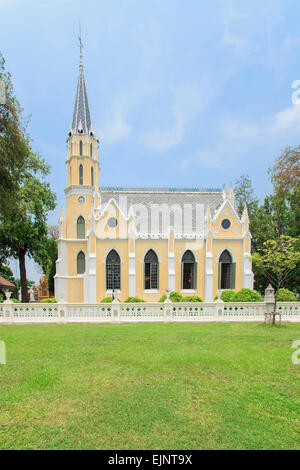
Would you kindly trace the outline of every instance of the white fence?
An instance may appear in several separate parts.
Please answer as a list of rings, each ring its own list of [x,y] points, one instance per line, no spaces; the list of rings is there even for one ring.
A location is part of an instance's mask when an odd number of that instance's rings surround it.
[[[35,303],[24,304],[18,303],[6,303],[0,304],[0,324],[31,323],[78,323],[89,322],[93,323],[120,322],[218,322],[264,321],[264,316],[268,305],[264,302],[234,303],[215,303],[146,303],[66,304],[59,303],[55,304]],[[282,316],[282,321],[300,322],[300,302],[279,302],[276,309]]]

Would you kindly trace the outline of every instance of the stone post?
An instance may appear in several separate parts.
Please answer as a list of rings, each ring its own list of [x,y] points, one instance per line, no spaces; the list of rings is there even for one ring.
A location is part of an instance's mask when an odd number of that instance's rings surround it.
[[[172,302],[169,297],[170,296],[170,292],[168,291],[166,291],[166,296],[167,296],[164,302],[164,317],[166,322],[168,319],[168,313],[170,312],[170,308],[172,304]]]
[[[7,290],[3,291],[5,292],[6,300],[5,299],[3,303],[8,304],[6,303],[11,303],[9,304],[13,303],[10,299],[11,295],[11,291]]]
[[[217,298],[215,301],[216,306],[215,317],[217,321],[218,317],[223,317],[224,309],[224,302],[221,298],[221,292],[219,289],[217,292]]]
[[[265,321],[266,323],[267,315],[269,315],[270,321],[271,324],[271,315],[274,311],[275,303],[274,290],[271,284],[269,284],[267,288],[265,290],[265,299],[264,299],[266,306],[265,317]]]

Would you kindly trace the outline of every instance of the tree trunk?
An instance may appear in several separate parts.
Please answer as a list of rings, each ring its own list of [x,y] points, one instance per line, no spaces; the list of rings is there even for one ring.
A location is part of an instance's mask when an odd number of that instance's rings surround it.
[[[25,259],[26,251],[24,248],[20,248],[18,252],[18,253],[20,272],[21,293],[22,302],[27,303],[29,302],[28,291],[27,283],[26,270]]]

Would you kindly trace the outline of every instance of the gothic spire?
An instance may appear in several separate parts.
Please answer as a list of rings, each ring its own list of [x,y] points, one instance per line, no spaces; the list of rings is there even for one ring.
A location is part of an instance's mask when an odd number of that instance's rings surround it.
[[[81,34],[79,37],[80,57],[79,75],[77,89],[73,118],[71,129],[74,133],[79,133],[88,134],[92,131],[92,127],[89,107],[87,93],[84,76],[83,65],[83,57],[82,52],[83,46],[81,38]]]

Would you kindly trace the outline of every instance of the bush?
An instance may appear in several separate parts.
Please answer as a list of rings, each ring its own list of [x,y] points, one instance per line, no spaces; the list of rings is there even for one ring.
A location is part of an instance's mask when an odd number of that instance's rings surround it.
[[[14,303],[20,303],[20,300],[14,298],[10,298],[10,300]]]
[[[222,292],[221,296],[220,298],[225,302],[231,302],[232,300],[233,295],[236,293],[234,290],[230,289],[224,289]],[[214,299],[215,300],[219,299],[218,298],[217,294]]]
[[[144,302],[146,301],[142,299],[137,297],[129,297],[124,301],[127,303],[133,303]]]
[[[43,299],[39,302],[44,303],[57,303],[57,301],[55,297],[52,297],[50,298]]]
[[[112,303],[112,296],[106,296],[108,297],[104,297],[100,302],[101,303]],[[119,297],[117,300],[120,302],[120,301]]]
[[[262,299],[261,295],[257,292],[251,289],[247,288],[243,288],[237,292],[235,292],[231,299],[232,302],[257,302],[262,301]]]
[[[280,288],[278,293],[277,300],[278,301],[286,302],[293,301],[297,301],[297,299],[294,294],[289,290],[284,288]]]
[[[183,302],[203,302],[203,299],[200,297],[195,295],[193,296],[187,296],[183,297]]]
[[[182,302],[183,300],[183,296],[179,293],[175,291],[173,291],[170,293],[170,297],[169,297],[172,302]],[[159,302],[163,302],[167,299],[166,294],[164,294],[159,300]]]
[[[0,303],[4,302],[3,301],[3,296],[0,292]]]

